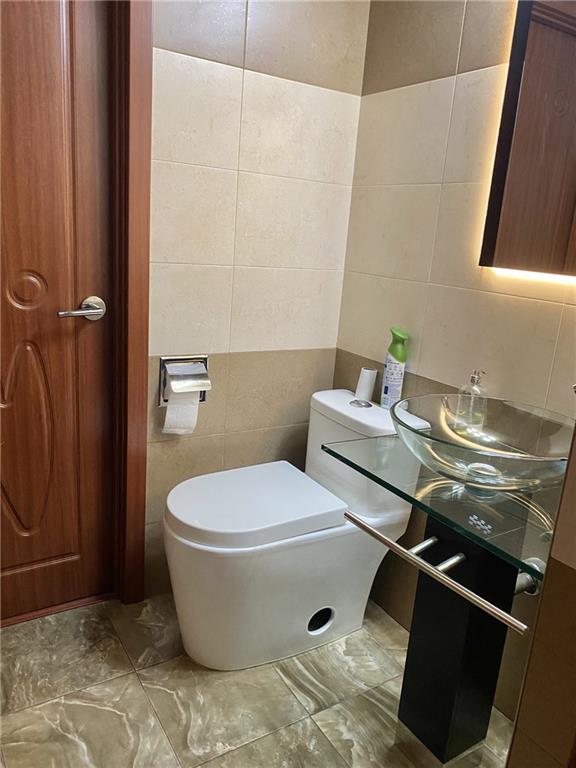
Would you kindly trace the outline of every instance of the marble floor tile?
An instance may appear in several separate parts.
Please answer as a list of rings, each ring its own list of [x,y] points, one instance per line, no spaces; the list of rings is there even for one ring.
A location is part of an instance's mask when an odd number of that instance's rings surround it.
[[[369,600],[367,606],[363,626],[376,641],[386,650],[404,650],[408,647],[409,632],[391,617],[378,605],[374,601]]]
[[[112,625],[105,613],[105,605],[98,604],[36,619],[2,629],[0,637],[2,648],[0,664],[2,693],[2,711],[6,713],[16,711],[114,677],[133,670],[132,666]]]
[[[2,744],[7,768],[153,768],[178,768],[178,763],[167,738],[157,720],[136,674],[132,673],[7,716],[3,720]]]
[[[505,715],[495,708],[493,708],[485,743],[501,760],[506,760],[507,755],[511,744],[514,726],[512,721],[508,719]]]
[[[442,764],[404,725],[397,720],[398,701],[401,686],[400,679],[396,678],[390,682],[352,698],[313,716],[314,720],[351,768],[372,768],[378,764],[390,768],[441,768]],[[446,765],[452,768],[504,768],[504,762],[486,747],[482,746],[455,759]]]
[[[394,677],[402,674],[402,667],[364,630],[360,630],[339,640],[276,664],[276,668],[288,686],[311,714],[331,706],[347,697],[380,684]]]
[[[191,768],[305,717],[306,712],[270,665],[235,672],[219,672],[202,668],[184,656],[165,663],[140,670],[138,674],[162,724],[184,768]]]
[[[311,719],[307,718],[277,731],[205,764],[205,768],[348,768],[346,763]]]
[[[168,593],[151,597],[138,604],[127,605],[114,601],[108,604],[108,615],[124,647],[136,669],[141,668],[166,661],[182,654],[183,650],[172,594]]]

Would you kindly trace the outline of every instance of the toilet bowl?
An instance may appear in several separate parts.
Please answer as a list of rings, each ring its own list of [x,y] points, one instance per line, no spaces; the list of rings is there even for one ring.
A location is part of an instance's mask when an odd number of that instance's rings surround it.
[[[185,480],[169,493],[164,520],[164,538],[175,603],[185,651],[196,661],[207,667],[224,670],[239,669],[285,658],[337,639],[360,628],[375,573],[387,549],[343,518],[349,508],[388,536],[397,540],[406,530],[410,505],[320,450],[322,443],[395,433],[388,411],[377,406],[361,410],[351,405],[353,394],[345,389],[316,393],[312,398],[305,474],[285,461],[228,470]],[[417,479],[417,462],[391,468],[408,484]]]

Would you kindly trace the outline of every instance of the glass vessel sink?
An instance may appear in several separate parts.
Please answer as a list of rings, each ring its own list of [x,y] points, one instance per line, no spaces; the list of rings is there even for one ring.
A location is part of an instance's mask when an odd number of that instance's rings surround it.
[[[408,398],[398,402],[391,408],[391,414],[399,435],[407,447],[425,466],[443,476],[472,487],[497,490],[534,490],[561,483],[566,467],[574,425],[571,419],[544,409],[500,399],[458,394],[441,395],[433,394]]]

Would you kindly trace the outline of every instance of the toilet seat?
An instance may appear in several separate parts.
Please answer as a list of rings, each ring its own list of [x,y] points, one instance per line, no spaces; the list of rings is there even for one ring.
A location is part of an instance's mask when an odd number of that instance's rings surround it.
[[[169,494],[167,500],[166,522],[176,535],[190,541],[214,547],[231,548],[251,547],[295,537],[345,524],[344,514],[348,505],[307,475],[284,460],[220,472],[192,478],[176,486]]]

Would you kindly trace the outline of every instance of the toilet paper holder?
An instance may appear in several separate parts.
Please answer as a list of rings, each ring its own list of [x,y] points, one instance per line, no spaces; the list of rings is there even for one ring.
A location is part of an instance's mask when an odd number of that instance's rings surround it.
[[[161,356],[159,367],[159,398],[158,403],[159,407],[167,407],[169,399],[170,388],[174,394],[182,393],[199,392],[199,402],[206,402],[206,392],[213,387],[208,372],[208,355],[186,355],[184,356]]]

